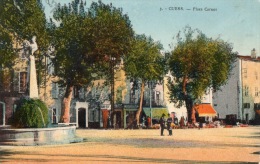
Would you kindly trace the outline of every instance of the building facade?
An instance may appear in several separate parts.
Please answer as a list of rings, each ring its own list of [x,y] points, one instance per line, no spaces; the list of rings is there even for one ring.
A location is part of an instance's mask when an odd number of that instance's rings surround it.
[[[259,79],[260,73],[260,57],[256,56],[253,49],[251,56],[238,56],[233,69],[230,77],[226,85],[223,86],[220,91],[213,93],[213,101],[214,107],[218,113],[218,117],[225,120],[229,116],[233,115],[237,119],[243,122],[247,123],[251,123],[258,122],[259,117],[257,113],[260,108],[260,77]]]

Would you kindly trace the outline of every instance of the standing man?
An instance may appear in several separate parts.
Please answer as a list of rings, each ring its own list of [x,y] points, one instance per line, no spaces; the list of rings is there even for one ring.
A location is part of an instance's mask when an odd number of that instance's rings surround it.
[[[165,122],[164,118],[165,114],[162,114],[162,115],[159,121],[160,123],[161,132],[161,136],[165,135],[163,134],[165,126]]]
[[[168,114],[167,123],[167,129],[169,133],[169,136],[173,135],[172,134],[172,129],[171,124],[173,121],[172,116],[171,118],[170,114]]]

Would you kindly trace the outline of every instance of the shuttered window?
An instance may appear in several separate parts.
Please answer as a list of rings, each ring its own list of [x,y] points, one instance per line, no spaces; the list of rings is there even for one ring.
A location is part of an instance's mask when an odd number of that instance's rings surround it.
[[[27,72],[19,72],[19,93],[25,93],[27,88]]]
[[[59,88],[58,83],[54,82],[52,84],[52,88],[51,92],[52,98],[56,99],[57,97],[58,99]]]

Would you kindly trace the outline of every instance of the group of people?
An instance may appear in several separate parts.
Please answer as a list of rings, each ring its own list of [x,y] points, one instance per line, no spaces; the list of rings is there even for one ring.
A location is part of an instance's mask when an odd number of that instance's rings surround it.
[[[165,135],[164,134],[165,124],[169,134],[167,135],[172,136],[172,125],[175,121],[170,115],[169,113],[168,116],[168,117],[165,121],[165,114],[163,114],[159,121],[160,122],[161,136]]]

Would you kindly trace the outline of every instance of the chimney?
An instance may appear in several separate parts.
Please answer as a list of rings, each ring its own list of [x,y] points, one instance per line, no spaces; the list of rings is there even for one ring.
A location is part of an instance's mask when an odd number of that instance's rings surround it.
[[[252,59],[256,59],[256,51],[254,47],[252,51],[251,49],[251,57]]]

